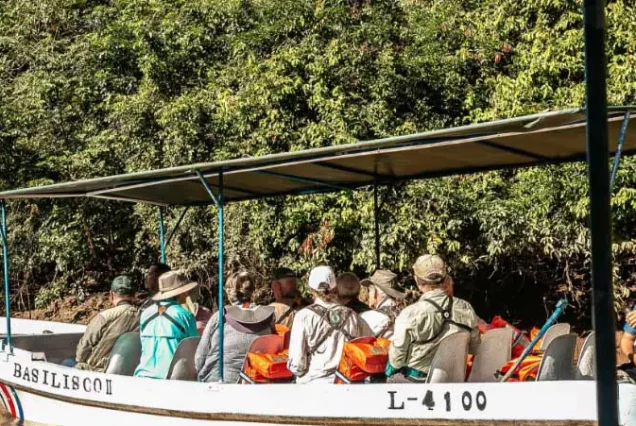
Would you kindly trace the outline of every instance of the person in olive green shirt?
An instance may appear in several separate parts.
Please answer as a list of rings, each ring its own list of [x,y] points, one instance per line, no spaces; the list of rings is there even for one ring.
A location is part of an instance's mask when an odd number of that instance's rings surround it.
[[[119,336],[127,332],[136,331],[138,327],[138,309],[132,304],[133,292],[132,279],[126,275],[115,277],[111,285],[110,292],[110,301],[113,307],[101,312],[91,320],[76,349],[76,368],[103,372],[106,367],[112,347]]]
[[[424,255],[418,258],[414,266],[415,281],[423,295],[418,302],[403,309],[396,319],[393,338],[389,351],[389,357],[385,373],[390,377],[398,373],[411,380],[424,380],[429,371],[433,358],[441,340],[445,337],[458,332],[469,332],[471,336],[470,352],[473,354],[479,344],[479,334],[477,326],[477,317],[472,307],[467,301],[452,296],[452,279],[448,273],[446,265],[439,256]]]

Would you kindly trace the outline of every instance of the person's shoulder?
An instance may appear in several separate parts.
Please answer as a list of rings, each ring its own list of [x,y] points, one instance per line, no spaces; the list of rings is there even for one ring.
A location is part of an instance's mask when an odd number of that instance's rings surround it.
[[[457,297],[453,297],[453,301],[454,305],[455,306],[462,309],[469,310],[474,313],[474,309],[471,304],[467,301],[463,299]]]

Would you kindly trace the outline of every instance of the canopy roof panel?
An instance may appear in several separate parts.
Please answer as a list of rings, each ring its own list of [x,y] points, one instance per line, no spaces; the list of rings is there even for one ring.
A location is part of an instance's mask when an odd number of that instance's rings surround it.
[[[219,171],[223,172],[224,201],[229,202],[283,195],[313,193],[356,188],[375,183],[384,184],[411,179],[435,177],[505,168],[585,160],[586,151],[585,134],[585,117],[583,109],[570,109],[396,137],[294,152],[198,164],[1,192],[0,199],[84,197],[106,198],[160,205],[198,205],[211,203],[210,197],[199,181],[196,172],[200,171],[213,189],[219,187]],[[608,119],[610,150],[615,152],[625,112],[636,111],[636,107],[610,107]],[[623,154],[636,153],[636,132],[628,132],[624,142]]]

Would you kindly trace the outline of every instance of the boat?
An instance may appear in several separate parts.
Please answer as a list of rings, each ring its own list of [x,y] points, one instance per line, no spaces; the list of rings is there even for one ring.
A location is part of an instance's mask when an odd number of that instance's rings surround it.
[[[608,384],[598,379],[512,383],[474,383],[318,385],[275,384],[265,385],[243,385],[223,382],[222,374],[218,383],[148,379],[78,370],[61,365],[62,360],[74,356],[75,345],[84,329],[7,318],[0,357],[0,399],[7,412],[19,421],[69,425],[151,424],[155,425],[238,424],[358,425],[381,424],[448,425],[469,423],[473,425],[511,424],[596,425],[604,394],[608,388],[621,425],[636,426],[636,384]],[[504,168],[583,161],[586,154],[585,136],[588,125],[584,110],[576,108],[379,140],[266,156],[207,163],[0,192],[6,293],[8,289],[8,260],[6,202],[17,199],[87,197],[128,201],[156,205],[160,212],[160,257],[166,261],[166,247],[180,222],[166,235],[162,214],[168,209],[216,206],[219,220],[219,301],[223,305],[223,207],[226,203],[261,198],[347,190],[409,180],[470,173]],[[611,142],[608,150],[626,155],[636,153],[636,136],[625,131],[636,107],[610,107],[605,118]],[[612,361],[596,350],[597,371],[615,371]],[[597,322],[596,333],[602,337],[611,333],[613,347],[613,324]]]

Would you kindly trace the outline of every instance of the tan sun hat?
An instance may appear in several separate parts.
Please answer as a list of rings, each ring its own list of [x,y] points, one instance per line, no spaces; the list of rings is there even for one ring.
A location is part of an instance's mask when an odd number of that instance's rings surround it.
[[[395,273],[387,270],[376,270],[374,274],[370,277],[361,281],[360,285],[368,286],[372,285],[376,287],[393,299],[406,299],[406,295],[395,288],[398,287],[397,276]]]
[[[427,254],[419,257],[418,258],[413,266],[414,274],[419,279],[432,284],[441,284],[448,275],[447,267],[442,258],[436,255],[431,255]]]
[[[160,276],[158,281],[159,287],[159,292],[151,299],[158,301],[173,298],[181,294],[190,292],[190,291],[198,286],[198,282],[190,281],[182,271],[171,271],[165,273]]]

